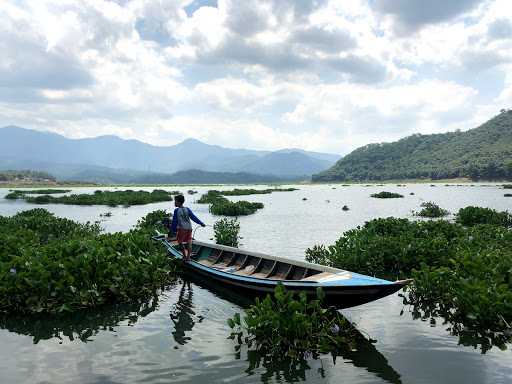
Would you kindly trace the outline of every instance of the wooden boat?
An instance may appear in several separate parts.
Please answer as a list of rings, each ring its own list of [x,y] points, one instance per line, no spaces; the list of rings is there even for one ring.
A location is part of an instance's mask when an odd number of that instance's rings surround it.
[[[325,303],[340,308],[346,308],[370,302],[397,292],[412,280],[389,281],[344,270],[315,264],[278,257],[221,245],[206,243],[193,240],[193,252],[191,260],[184,263],[186,270],[192,272],[197,277],[206,278],[222,286],[250,296],[264,295],[273,291],[277,284],[281,283],[289,290],[305,293],[315,297],[318,286],[325,292]],[[182,254],[177,243],[168,241],[165,235],[160,234],[153,237],[154,240],[161,241],[171,256],[178,259],[182,259]]]

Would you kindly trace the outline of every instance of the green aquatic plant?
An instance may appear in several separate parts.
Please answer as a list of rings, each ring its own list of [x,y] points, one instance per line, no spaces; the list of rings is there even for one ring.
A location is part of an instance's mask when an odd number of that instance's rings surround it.
[[[179,194],[179,191],[168,191],[156,189],[151,192],[139,190],[139,191],[130,190],[118,191],[104,191],[98,190],[91,194],[74,194],[57,197],[45,194],[38,196],[26,196],[22,193],[19,197],[24,198],[27,202],[37,204],[50,204],[85,205],[105,205],[113,207],[120,205],[126,206],[135,205],[139,205],[172,200],[174,195]]]
[[[255,213],[259,209],[261,209],[265,206],[261,203],[257,202],[252,202],[242,201],[232,202],[228,200],[217,200],[210,205],[209,210],[213,215],[236,216],[240,216],[249,215]]]
[[[512,231],[504,226],[501,221],[492,219],[490,224],[476,224],[472,221],[469,227],[443,220],[435,221],[413,221],[390,217],[370,221],[361,226],[346,232],[331,246],[318,245],[306,250],[306,261],[318,263],[384,278],[413,278],[414,282],[407,291],[405,302],[414,306],[413,311],[418,317],[435,319],[438,315],[451,325],[451,332],[467,339],[467,334],[486,335],[494,332],[499,347],[499,340],[510,339],[512,319],[512,251]],[[490,217],[494,218],[499,212],[493,211]]]
[[[269,194],[275,192],[286,192],[299,190],[296,188],[283,188],[261,189],[241,189],[235,188],[235,189],[228,191],[220,191],[220,194],[224,196],[240,196],[244,195],[265,194]]]
[[[384,191],[377,193],[369,195],[374,198],[379,198],[383,199],[392,198],[403,198],[404,196],[400,194],[391,192]]]
[[[239,234],[240,230],[240,223],[236,218],[232,219],[223,218],[215,222],[213,227],[214,231],[214,235],[216,244],[224,245],[234,247],[238,247],[240,238]]]
[[[232,318],[227,321],[232,330],[230,338],[236,340],[239,345],[244,345],[271,356],[278,356],[299,357],[309,354],[327,353],[348,345],[353,347],[356,336],[356,332],[353,326],[336,310],[332,308],[323,308],[322,303],[324,295],[320,287],[317,292],[317,298],[313,300],[307,298],[305,293],[296,294],[287,290],[280,284],[276,288],[272,296],[268,295],[263,301],[256,297],[255,303],[246,310],[244,318],[238,313]]]
[[[420,205],[422,208],[419,212],[415,212],[416,217],[417,216],[429,218],[437,218],[446,216],[450,214],[449,212],[433,202],[424,202]]]
[[[20,191],[13,191],[7,194],[6,194],[4,198],[6,199],[13,200],[19,199],[23,197],[23,193]]]
[[[509,193],[505,194],[504,193],[504,197],[512,197],[512,194],[507,194]]]
[[[512,189],[512,184],[503,184],[503,189]]]
[[[512,215],[507,212],[499,212],[495,210],[488,208],[470,206],[460,209],[456,215],[456,222],[461,224],[465,226],[472,226],[480,224],[488,224],[501,226],[508,227],[512,227]]]
[[[5,197],[7,199],[20,199],[25,197],[25,195],[38,194],[43,194],[47,195],[52,194],[58,194],[70,192],[72,190],[62,189],[37,189],[35,190],[10,190],[10,194],[9,192]]]
[[[209,211],[214,215],[237,216],[249,215],[255,213],[258,209],[262,209],[264,206],[262,203],[256,202],[241,201],[233,202],[224,197],[219,191],[211,190],[202,195],[200,199],[195,202],[202,204],[209,204]]]
[[[196,203],[201,204],[210,204],[214,202],[219,199],[225,199],[218,190],[210,190],[209,191],[201,196],[196,202]]]
[[[174,267],[169,260],[165,251],[150,239],[154,227],[149,224],[148,216],[153,222],[157,215],[153,213],[142,219],[136,227],[127,233],[102,233],[98,224],[83,224],[57,217],[42,208],[22,212],[10,217],[0,217],[0,311],[11,313],[63,312],[98,306],[106,303],[127,302],[151,295],[172,278]]]
[[[58,194],[71,192],[71,190],[67,189],[35,189],[33,190],[12,190],[10,191],[17,192],[23,194]]]

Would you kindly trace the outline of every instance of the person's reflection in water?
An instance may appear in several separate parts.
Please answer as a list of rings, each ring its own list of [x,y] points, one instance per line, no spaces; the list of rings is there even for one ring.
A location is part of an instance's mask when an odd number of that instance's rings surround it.
[[[183,281],[183,285],[182,285],[177,303],[173,305],[170,313],[170,317],[174,324],[175,328],[172,334],[176,342],[181,345],[186,344],[191,338],[186,336],[186,332],[191,331],[195,323],[194,318],[195,314],[192,301],[193,295],[192,284],[188,281]]]

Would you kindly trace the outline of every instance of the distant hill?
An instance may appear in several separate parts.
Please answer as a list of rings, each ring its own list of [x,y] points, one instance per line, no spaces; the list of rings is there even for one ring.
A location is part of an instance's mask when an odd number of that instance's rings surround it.
[[[179,171],[172,174],[153,172],[148,172],[124,169],[117,169],[105,167],[82,165],[65,165],[46,163],[42,163],[37,166],[41,171],[36,172],[28,171],[4,171],[0,170],[0,183],[9,181],[13,182],[40,181],[39,178],[48,175],[44,181],[75,182],[79,182],[103,184],[208,184],[239,183],[243,184],[248,183],[271,183],[285,181],[297,181],[301,178],[293,177],[288,178],[272,175],[266,175],[243,172],[216,172],[196,170],[189,170]],[[20,177],[25,174],[36,175],[42,175],[38,178]],[[55,176],[49,175],[43,170],[49,170],[53,170]]]
[[[329,169],[313,176],[313,181],[346,181],[416,179],[427,178],[434,179],[446,179],[462,177],[467,177],[476,180],[499,180],[512,179],[512,110],[503,110],[501,113],[479,127],[463,132],[459,131],[441,134],[424,135],[416,134],[392,143],[372,144],[359,148],[344,157]]]
[[[213,172],[197,170],[186,170],[184,171],[180,171],[170,175],[160,174],[161,175],[150,174],[141,176],[136,178],[132,181],[133,183],[148,184],[152,183],[165,184],[226,184],[239,183],[243,184],[248,183],[269,183],[283,181],[283,178],[270,175],[264,175],[242,172],[233,173],[227,172]]]
[[[240,159],[239,163],[226,166],[227,170],[234,172],[243,169],[245,172],[258,174],[265,173],[281,177],[288,178],[292,177],[309,179],[310,176],[320,170],[324,170],[329,162],[325,160],[313,158],[305,153],[292,151],[290,152],[277,151],[261,156],[256,160],[250,159],[246,160]]]
[[[76,171],[90,171],[91,167],[99,167],[148,173],[152,172],[169,174],[184,170],[193,169],[217,172],[240,172],[278,176],[282,178],[308,177],[332,166],[340,157],[336,155],[290,149],[273,152],[242,149],[233,149],[204,143],[194,139],[188,139],[176,145],[164,147],[151,145],[135,140],[124,140],[115,136],[105,136],[83,139],[70,139],[54,133],[36,131],[13,126],[0,128],[0,168],[44,170],[58,176],[59,171],[54,171],[55,167],[66,173],[71,166]]]

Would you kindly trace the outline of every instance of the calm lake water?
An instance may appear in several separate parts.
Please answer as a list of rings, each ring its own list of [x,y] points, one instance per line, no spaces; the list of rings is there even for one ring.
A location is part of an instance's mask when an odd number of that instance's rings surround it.
[[[334,359],[329,355],[293,367],[264,361],[243,349],[239,352],[235,351],[233,342],[227,338],[230,332],[225,320],[242,309],[231,296],[181,278],[165,290],[156,300],[133,306],[114,306],[55,320],[27,318],[0,318],[0,383],[190,383],[240,382],[383,383],[512,383],[512,351],[493,348],[483,355],[478,348],[459,345],[457,337],[450,335],[440,321],[434,327],[427,321],[414,320],[398,294],[342,312],[362,333],[377,342],[364,344],[356,351],[346,352]],[[331,244],[344,232],[373,218],[390,216],[412,218],[412,210],[418,210],[422,201],[433,201],[452,212],[469,205],[475,205],[512,211],[512,199],[502,196],[506,191],[494,185],[456,186],[411,184],[400,188],[394,184],[383,186],[298,185],[299,191],[247,196],[241,199],[264,202],[265,208],[253,215],[240,218],[243,248],[303,260],[305,249],[316,244]],[[171,209],[169,202],[142,206],[112,208],[99,206],[86,207],[57,205],[42,206],[57,215],[83,222],[101,220],[106,231],[125,231],[132,227],[140,217],[156,209]],[[209,225],[217,219],[209,214],[207,205],[194,204],[194,200],[211,187],[188,187],[179,186],[168,190],[198,190],[198,195],[186,195],[188,206]],[[0,189],[0,215],[10,215],[36,206],[19,201],[9,201],[3,198],[8,189]],[[384,190],[401,193],[405,199],[372,199],[369,195]],[[212,237],[211,227],[196,230],[195,238],[206,241]],[[73,191],[92,192],[98,188],[80,188]],[[101,218],[100,213],[113,212],[110,218]],[[351,210],[342,212],[342,205],[347,205]],[[230,185],[214,189],[233,189]],[[151,190],[155,188],[132,188]]]

